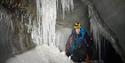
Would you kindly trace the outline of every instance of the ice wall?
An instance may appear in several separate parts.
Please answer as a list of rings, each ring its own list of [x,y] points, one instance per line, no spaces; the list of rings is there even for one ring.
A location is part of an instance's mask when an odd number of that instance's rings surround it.
[[[58,42],[56,41],[58,37],[55,37],[60,35],[58,35],[59,33],[56,34],[56,29],[55,31],[56,25],[57,13],[58,5],[61,5],[62,7],[62,11],[64,15],[65,13],[66,12],[72,10],[73,10],[73,0],[59,0],[61,1],[57,0],[36,0],[37,8],[37,22],[34,22],[33,26],[32,37],[34,42],[39,45],[43,44],[52,45],[56,46]],[[61,4],[58,3],[61,2]],[[59,37],[58,41],[60,39]]]
[[[91,31],[93,38],[94,41],[97,49],[98,49],[98,54],[99,52],[98,57],[99,55],[99,59],[101,62],[101,57],[102,51],[101,53],[102,49],[101,51],[101,46],[105,46],[106,41],[104,40],[109,40],[112,45],[115,50],[116,48],[117,53],[119,53],[118,46],[116,46],[117,37],[115,35],[111,30],[110,28],[109,30],[109,28],[103,21],[99,15],[93,4],[91,2],[87,1],[89,14],[90,20],[90,25]],[[100,44],[103,42],[104,42],[104,44]],[[104,39],[101,38],[104,37]]]

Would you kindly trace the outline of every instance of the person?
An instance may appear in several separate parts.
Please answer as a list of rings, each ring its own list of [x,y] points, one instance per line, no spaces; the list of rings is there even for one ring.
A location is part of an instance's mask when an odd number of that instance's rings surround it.
[[[85,30],[86,29],[81,26],[81,24],[79,22],[77,22],[74,24],[74,27],[70,36],[69,37],[66,44],[66,49],[65,50],[66,51],[66,55],[69,57],[69,56],[71,56],[71,58],[74,62],[82,62],[82,61],[86,61],[87,60],[88,61],[88,59],[90,59],[90,58],[88,58],[90,54],[89,54],[91,52],[89,48],[90,48],[91,45],[91,40],[90,40],[90,37],[88,35],[87,31]],[[87,57],[88,59],[86,59]]]

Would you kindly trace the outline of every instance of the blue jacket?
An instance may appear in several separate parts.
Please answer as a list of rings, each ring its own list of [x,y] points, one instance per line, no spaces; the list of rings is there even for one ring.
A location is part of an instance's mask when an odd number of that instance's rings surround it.
[[[75,30],[73,30],[71,35],[69,37],[66,44],[66,51],[68,51],[72,53],[74,50],[80,47],[82,47],[82,48],[91,46],[90,43],[91,45],[91,41],[89,36],[88,35],[86,30],[82,27],[80,29],[80,33],[78,34],[76,34]]]
[[[80,29],[80,33],[78,34],[76,34],[74,30],[73,35],[74,35],[73,38],[73,42],[71,46],[72,47],[74,48],[72,49],[75,49],[79,47],[87,47],[88,45],[86,40],[86,36],[85,36],[87,33],[85,29],[81,27]]]

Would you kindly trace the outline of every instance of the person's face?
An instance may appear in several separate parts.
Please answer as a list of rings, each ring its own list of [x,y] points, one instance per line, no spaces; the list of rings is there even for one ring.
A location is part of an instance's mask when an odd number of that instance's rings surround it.
[[[80,33],[80,29],[75,29],[77,35],[78,34]]]

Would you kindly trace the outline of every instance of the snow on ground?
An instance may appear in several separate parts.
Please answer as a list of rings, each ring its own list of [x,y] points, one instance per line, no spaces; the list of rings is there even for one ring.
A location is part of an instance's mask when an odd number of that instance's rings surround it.
[[[72,63],[72,61],[66,56],[64,52],[60,52],[59,49],[53,46],[41,45],[43,46],[38,46],[35,48],[29,51],[22,54],[16,55],[16,56],[9,59],[8,59],[6,63]]]

